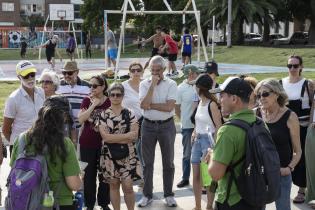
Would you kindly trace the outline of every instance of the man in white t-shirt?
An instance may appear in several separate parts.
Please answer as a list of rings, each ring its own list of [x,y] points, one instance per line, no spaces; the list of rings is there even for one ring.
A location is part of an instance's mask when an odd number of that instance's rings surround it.
[[[13,145],[15,140],[22,133],[30,128],[37,118],[38,112],[44,103],[45,97],[44,91],[42,89],[35,87],[36,83],[35,79],[36,73],[36,67],[29,61],[24,61],[19,62],[16,67],[16,72],[17,76],[20,81],[21,85],[19,88],[12,92],[6,101],[4,112],[4,116],[2,130],[4,137],[9,141],[10,145]],[[12,146],[10,146],[10,155],[12,150]]]
[[[183,67],[184,75],[188,77],[178,86],[178,90],[175,109],[175,113],[181,120],[183,153],[182,166],[182,173],[183,171],[182,179],[177,185],[178,189],[189,185],[189,180],[191,168],[190,162],[191,150],[191,137],[194,127],[193,123],[191,122],[190,117],[194,110],[193,101],[193,97],[195,93],[194,83],[199,74],[203,71],[199,69],[195,65],[189,64]]]
[[[150,204],[153,200],[153,174],[156,143],[159,142],[162,155],[163,169],[163,185],[164,195],[167,206],[176,208],[177,204],[174,198],[174,194],[172,190],[175,170],[174,163],[174,145],[176,133],[175,123],[173,117],[175,113],[175,105],[177,94],[177,86],[176,82],[168,78],[164,77],[163,73],[166,68],[166,63],[165,59],[158,55],[153,57],[150,62],[151,73],[151,77],[142,81],[140,84],[139,95],[141,108],[144,110],[143,114],[144,120],[143,120],[141,133],[142,135],[142,153],[144,164],[144,177],[143,198],[138,202],[138,207],[144,207]]]

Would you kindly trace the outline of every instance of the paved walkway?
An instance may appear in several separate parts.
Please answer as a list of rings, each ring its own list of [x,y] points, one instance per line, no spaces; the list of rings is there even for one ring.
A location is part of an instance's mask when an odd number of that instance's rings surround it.
[[[234,64],[219,63],[219,73],[223,75],[226,74],[238,74],[261,73],[265,73],[286,72],[287,70],[286,66],[281,67],[263,66],[252,65]],[[81,60],[77,60],[80,69],[80,74],[82,78],[88,78],[92,75],[94,75],[103,71],[105,65],[103,59],[99,59],[85,60],[79,59]],[[8,61],[0,61],[0,80],[16,80],[15,67],[19,60],[12,60]],[[144,65],[148,58],[125,58],[121,59],[119,75],[126,75],[128,72],[128,67],[131,62],[136,61],[140,62]],[[39,72],[48,67],[46,60],[33,60],[32,62],[37,66]],[[61,69],[65,61],[60,62],[59,60],[56,60],[56,67],[57,71]],[[181,61],[178,60],[176,63],[177,69],[181,69],[182,67]],[[203,62],[199,63],[194,61],[193,64],[201,67],[205,66]],[[307,68],[303,71],[315,71],[315,69],[307,69]],[[150,71],[146,71],[147,73]]]
[[[180,181],[181,177],[181,163],[182,153],[181,138],[181,134],[177,134],[175,144],[175,173],[174,184],[173,191],[174,189],[176,199],[178,203],[178,207],[174,208],[170,208],[165,205],[163,197],[163,191],[162,174],[161,155],[159,147],[157,145],[156,151],[154,177],[154,199],[153,203],[149,206],[145,208],[140,208],[136,207],[136,209],[151,210],[189,210],[193,209],[194,205],[194,198],[191,185],[186,188],[182,188],[180,189],[175,186]],[[7,192],[5,186],[6,179],[9,172],[8,159],[5,159],[0,172],[0,185],[3,190],[3,199]],[[296,205],[292,203],[292,210],[312,210],[305,204]],[[141,192],[135,185],[134,189],[136,193],[136,200],[139,201],[141,197]],[[291,198],[293,198],[297,191],[297,187],[292,188]],[[266,210],[275,210],[275,206],[272,204],[267,206]],[[205,209],[206,203],[206,197],[207,196],[203,195],[203,206]],[[125,204],[122,205],[122,210],[127,210]],[[124,197],[121,197],[122,202]],[[5,209],[0,207],[0,210]]]

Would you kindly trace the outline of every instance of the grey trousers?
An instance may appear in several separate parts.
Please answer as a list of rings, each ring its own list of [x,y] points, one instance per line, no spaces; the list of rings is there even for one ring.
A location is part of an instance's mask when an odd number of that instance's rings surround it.
[[[144,173],[143,171],[144,178],[144,182],[143,195],[151,199],[153,195],[153,175],[156,143],[159,142],[160,147],[162,156],[163,176],[163,183],[164,197],[173,196],[174,194],[172,190],[173,185],[175,168],[174,165],[174,146],[176,131],[174,121],[173,119],[167,122],[159,124],[150,122],[146,120],[143,120],[141,132],[142,132],[142,153],[144,164]]]

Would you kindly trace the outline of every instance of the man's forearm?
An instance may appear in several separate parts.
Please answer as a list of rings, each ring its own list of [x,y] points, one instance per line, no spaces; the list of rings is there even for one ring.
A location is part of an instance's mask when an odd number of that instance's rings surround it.
[[[152,99],[154,87],[150,86],[150,87],[146,95],[141,102],[141,108],[146,110],[149,109],[152,102]]]
[[[174,106],[167,103],[151,103],[150,105],[150,109],[153,109],[158,111],[167,112],[171,112],[174,108]]]

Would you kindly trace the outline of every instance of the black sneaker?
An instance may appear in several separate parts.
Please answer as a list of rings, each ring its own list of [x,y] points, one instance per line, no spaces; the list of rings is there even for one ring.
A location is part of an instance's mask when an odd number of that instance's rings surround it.
[[[178,189],[179,188],[182,188],[188,185],[189,185],[189,181],[187,180],[183,180],[181,181],[177,184]]]

